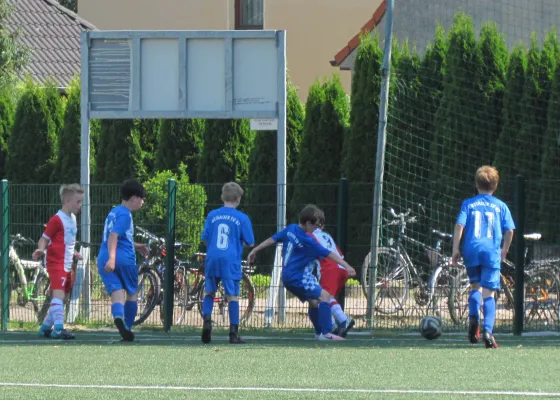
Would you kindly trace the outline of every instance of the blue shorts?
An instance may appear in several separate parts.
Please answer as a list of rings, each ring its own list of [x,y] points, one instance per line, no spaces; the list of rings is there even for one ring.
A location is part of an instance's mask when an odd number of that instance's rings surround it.
[[[490,268],[484,268],[480,266],[475,267],[467,267],[466,269],[471,283],[478,283],[483,288],[491,290],[500,290],[500,269]]]
[[[236,261],[228,259],[220,258],[206,258],[205,267],[205,277],[221,277],[230,279],[237,278],[240,280],[242,275],[241,259]]]
[[[106,262],[101,262],[98,258],[98,271],[108,294],[111,295],[113,291],[123,289],[130,295],[135,294],[138,289],[138,267],[135,265],[116,265],[114,271],[110,272],[106,272],[104,269]]]
[[[218,289],[218,286],[221,280],[224,289],[225,295],[230,296],[239,296],[240,290],[240,280],[223,279],[216,277],[206,277],[205,280],[205,289],[204,287],[206,293],[216,293]]]
[[[311,274],[306,275],[300,280],[283,281],[285,288],[291,293],[298,297],[300,301],[305,302],[311,300],[317,300],[320,296],[323,289],[319,284],[315,276]]]

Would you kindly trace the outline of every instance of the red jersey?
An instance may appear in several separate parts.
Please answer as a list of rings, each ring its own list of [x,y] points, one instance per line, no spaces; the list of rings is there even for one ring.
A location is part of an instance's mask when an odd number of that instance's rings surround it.
[[[77,229],[76,217],[72,214],[68,215],[61,210],[49,220],[49,221],[42,236],[49,240],[46,256],[46,265],[47,269],[63,269],[68,272],[71,271],[76,239]]]
[[[325,232],[320,229],[316,229],[313,233],[308,233],[314,237],[319,244],[327,249],[343,258],[340,250],[336,244],[333,238],[329,234]],[[328,273],[330,271],[335,271],[339,268],[345,270],[344,267],[331,260],[326,258],[319,260],[319,275]]]

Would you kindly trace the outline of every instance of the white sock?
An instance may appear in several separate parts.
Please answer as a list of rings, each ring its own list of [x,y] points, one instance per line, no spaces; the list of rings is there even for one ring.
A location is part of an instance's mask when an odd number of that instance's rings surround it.
[[[44,327],[52,327],[54,323],[54,318],[52,314],[52,307],[49,307],[47,314],[44,319],[43,324]]]
[[[334,298],[331,298],[330,304],[331,312],[335,319],[338,325],[344,324],[348,319],[348,316],[345,314],[340,305]]]
[[[48,311],[53,314],[52,315],[54,322],[55,327],[59,326],[63,326],[64,322],[64,308],[62,299],[58,299],[54,298],[51,302],[50,310]]]

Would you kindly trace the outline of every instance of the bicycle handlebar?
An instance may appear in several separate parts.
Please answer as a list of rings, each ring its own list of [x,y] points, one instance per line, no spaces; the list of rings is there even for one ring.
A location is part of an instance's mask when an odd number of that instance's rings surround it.
[[[411,213],[411,209],[407,209],[407,212],[405,213],[396,214],[393,208],[389,208],[389,211],[394,218],[399,218],[399,219],[403,217],[407,217]]]
[[[433,234],[440,237],[442,239],[452,239],[453,237],[453,235],[448,233],[442,232],[435,229],[433,229],[431,230],[432,234]]]
[[[140,235],[149,240],[152,240],[158,242],[164,243],[166,241],[163,239],[158,237],[152,233],[143,228],[137,225],[136,230],[140,232],[139,236]]]
[[[397,214],[394,210],[393,208],[389,208],[389,213],[393,216],[394,220],[389,220],[385,218],[384,219],[386,223],[386,226],[391,226],[405,224],[413,223],[417,222],[417,218],[418,217],[414,216],[407,218],[411,213],[411,209],[408,209],[407,212]]]
[[[137,233],[141,236],[149,240],[157,242],[157,243],[165,246],[166,242],[165,238],[161,238],[141,227],[137,226],[136,229],[141,233]],[[189,243],[180,242],[175,242],[175,247],[178,248],[184,247],[188,248],[193,246]]]
[[[25,237],[18,233],[19,234],[11,235],[10,234],[10,239],[13,244],[17,242],[18,242],[35,245],[35,241],[34,241],[31,239]]]

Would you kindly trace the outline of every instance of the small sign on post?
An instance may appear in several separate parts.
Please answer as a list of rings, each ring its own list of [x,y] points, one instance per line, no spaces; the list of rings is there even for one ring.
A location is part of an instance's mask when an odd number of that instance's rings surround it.
[[[275,119],[251,119],[250,122],[250,126],[251,130],[255,130],[259,131],[266,130],[277,130],[278,128],[278,119],[273,118]]]

